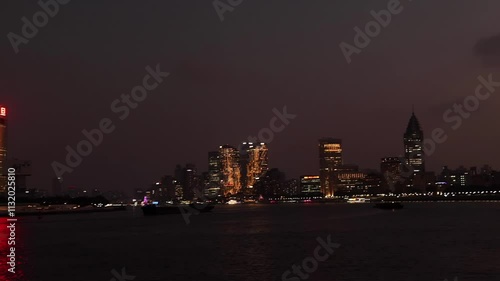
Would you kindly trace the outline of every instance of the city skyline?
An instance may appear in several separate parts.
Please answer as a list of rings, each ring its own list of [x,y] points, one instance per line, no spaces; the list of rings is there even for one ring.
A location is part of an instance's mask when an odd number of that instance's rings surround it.
[[[468,1],[365,0],[361,1],[256,1],[234,0],[190,1],[95,1],[41,0],[33,1],[7,1],[0,22],[0,151],[0,189],[2,226],[2,280],[34,281],[45,280],[279,280],[283,281],[316,280],[497,280],[500,226],[490,222],[500,203],[500,131],[496,122],[500,117],[500,0]]]
[[[403,156],[385,156],[380,159],[380,169],[360,169],[359,165],[344,163],[342,138],[323,137],[318,140],[319,156],[319,174],[287,178],[285,173],[274,167],[269,168],[268,147],[266,143],[258,142],[243,142],[237,147],[226,144],[220,145],[218,151],[209,151],[207,161],[208,171],[200,172],[195,164],[191,163],[184,165],[177,164],[172,175],[164,174],[159,181],[153,180],[153,184],[146,184],[141,187],[134,186],[134,190],[140,190],[160,200],[188,200],[208,196],[232,196],[283,195],[292,196],[300,192],[315,197],[320,191],[327,199],[341,194],[352,194],[385,192],[389,191],[401,193],[431,190],[433,191],[472,185],[477,187],[495,185],[497,181],[495,175],[496,171],[487,165],[466,168],[461,165],[456,170],[449,169],[447,164],[442,166],[441,172],[425,171],[425,156],[433,153],[424,150],[425,143],[424,132],[413,108],[403,136]],[[35,193],[29,196],[56,195],[85,196],[92,194],[99,194],[108,189],[99,187],[79,187],[72,185],[63,184],[64,179],[60,177],[53,177],[50,193],[47,189],[35,187],[25,180],[31,176],[31,162],[15,159],[11,165],[21,172],[17,188]],[[7,134],[6,126],[7,108],[1,107],[0,113],[3,118],[3,128],[0,135],[3,139],[4,155],[6,151],[5,138]],[[124,193],[107,193],[110,198],[123,198]]]
[[[203,167],[208,165],[208,170],[200,169],[210,175],[211,163],[210,154],[215,153],[224,155],[223,150],[232,149],[235,158],[230,161],[233,161],[230,168],[235,172],[228,176],[222,173],[218,175],[220,181],[228,184],[223,190],[232,190],[226,194],[235,194],[246,188],[242,188],[246,180],[244,174],[249,163],[244,161],[241,157],[249,157],[248,153],[244,153],[252,143],[250,142],[241,142],[237,148],[229,145],[223,145],[219,146],[219,151],[215,152],[208,152],[209,157],[206,163],[200,164],[190,161],[182,161],[178,163],[193,163],[194,167]],[[402,159],[410,157],[418,158],[415,160],[407,160],[406,164],[410,163],[416,173],[420,171],[425,174],[425,157],[423,151],[423,146],[424,132],[415,114],[414,108],[412,108],[411,116],[404,131],[404,141],[402,147],[401,153],[395,153],[392,157],[388,154],[380,158],[383,162],[384,158],[398,157]],[[336,161],[339,166],[333,165],[334,170],[344,171],[348,173],[353,172],[358,173],[362,170],[368,171],[373,170],[377,170],[383,173],[380,163],[373,167],[365,167],[349,161],[344,163],[342,139],[329,137],[324,137],[319,139],[320,149],[321,154],[321,143],[324,142],[338,143],[339,155]],[[257,142],[256,147],[264,145],[265,150],[264,171],[266,171],[270,168],[279,168],[286,173],[288,179],[298,179],[305,174],[314,175],[318,175],[323,179],[322,172],[321,156],[317,172],[313,172],[310,165],[303,170],[305,171],[299,171],[297,175],[290,175],[284,168],[273,166],[269,166],[268,153],[268,144]],[[102,186],[79,186],[71,182],[64,183],[65,186],[71,186],[74,188],[90,189],[97,188],[104,190],[120,190],[124,191],[134,189],[140,186],[145,187],[160,177],[168,173],[163,173],[151,179],[147,182],[134,186],[129,186],[126,188],[117,188]],[[477,166],[489,165],[489,163],[481,163],[469,165],[464,164],[450,165],[447,163],[443,163],[436,168],[438,169],[430,171],[438,173],[442,167],[448,166],[460,168],[464,166],[468,166],[472,167]],[[323,188],[325,179],[321,180],[322,192],[328,196],[333,196],[333,186]],[[28,183],[30,187],[49,190],[50,184],[39,186],[34,185],[29,176]],[[3,107],[3,111],[6,116],[7,108]],[[221,167],[217,167],[224,171],[229,171]],[[226,160],[232,158],[225,156]],[[255,179],[250,179],[255,183]],[[61,182],[65,179],[60,178]],[[348,178],[353,175],[347,175]]]

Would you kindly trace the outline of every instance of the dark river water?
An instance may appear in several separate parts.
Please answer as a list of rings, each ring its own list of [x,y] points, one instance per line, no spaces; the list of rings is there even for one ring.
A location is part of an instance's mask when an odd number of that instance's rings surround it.
[[[16,227],[16,275],[9,273],[5,261],[1,266],[0,280],[60,281],[181,280],[218,280],[222,281],[249,280],[269,281],[276,280],[306,280],[421,281],[468,280],[472,281],[500,280],[500,203],[408,203],[402,211],[386,211],[375,209],[369,204],[237,205],[217,206],[212,213],[192,215],[188,225],[180,214],[144,218],[139,208],[113,213],[46,216],[42,218],[21,218]],[[341,244],[325,259],[326,251],[317,239],[327,240],[329,235],[331,242]],[[1,248],[2,262],[6,259],[7,252],[5,219],[2,219]],[[305,260],[308,271],[301,277],[293,272],[293,265],[302,266]],[[315,252],[322,255],[322,261],[315,261]],[[290,271],[286,279],[281,278],[286,271]]]

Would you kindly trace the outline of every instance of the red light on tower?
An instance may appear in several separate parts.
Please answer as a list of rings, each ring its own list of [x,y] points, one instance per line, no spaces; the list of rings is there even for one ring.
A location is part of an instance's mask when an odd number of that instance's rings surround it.
[[[8,110],[4,107],[1,107],[0,110],[0,116],[2,116],[6,117],[7,111]]]

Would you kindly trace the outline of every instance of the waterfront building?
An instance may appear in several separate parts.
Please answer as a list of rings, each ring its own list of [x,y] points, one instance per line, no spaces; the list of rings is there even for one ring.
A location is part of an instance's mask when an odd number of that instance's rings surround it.
[[[320,176],[316,175],[305,175],[300,177],[300,189],[301,193],[320,193],[321,191],[321,183]]]
[[[239,153],[237,149],[229,145],[224,145],[219,147],[220,166],[221,170],[222,180],[221,180],[223,192],[226,195],[234,195],[241,192],[241,177],[240,160]]]
[[[380,165],[380,169],[383,177],[382,180],[382,188],[389,191],[394,192],[401,190],[404,185],[405,180],[402,176],[402,170],[404,158],[394,157],[386,157],[381,159]]]
[[[253,189],[255,184],[268,170],[268,149],[266,143],[260,143],[244,142],[241,147],[240,161],[241,173],[241,178],[242,188],[249,194],[254,194]]]
[[[288,179],[290,180],[286,180],[283,184],[283,188],[282,188],[284,196],[291,196],[296,195],[300,193],[300,184],[299,180],[295,179]]]
[[[343,164],[342,151],[342,142],[340,139],[328,138],[323,138],[319,140],[319,162],[320,172],[319,176],[320,178],[321,192],[327,197],[333,197],[335,190],[335,172],[337,172]]]
[[[222,179],[221,168],[221,163],[220,158],[219,151],[212,151],[208,153],[208,184],[207,189],[220,189]]]
[[[260,195],[271,196],[278,195],[282,195],[285,193],[284,188],[286,179],[285,174],[276,168],[272,168],[256,183],[255,188],[257,194]]]
[[[421,173],[425,173],[425,164],[423,148],[424,135],[419,122],[414,112],[413,112],[408,123],[406,130],[403,137],[404,141],[404,148],[406,164],[413,169],[413,175]]]
[[[335,191],[340,193],[347,194],[352,194],[350,193],[357,194],[364,193],[368,190],[365,189],[364,181],[366,177],[365,173],[361,172],[356,168],[350,168],[348,169],[344,168],[344,169],[336,172],[334,180],[335,182]]]

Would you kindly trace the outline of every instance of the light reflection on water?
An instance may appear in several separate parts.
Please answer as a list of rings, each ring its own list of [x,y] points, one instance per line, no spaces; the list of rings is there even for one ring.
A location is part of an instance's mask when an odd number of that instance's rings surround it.
[[[395,212],[373,209],[370,204],[251,205],[217,206],[214,212],[190,217],[191,224],[186,225],[181,215],[143,217],[138,209],[118,213],[47,216],[41,219],[29,218],[22,222],[23,244],[30,262],[24,269],[29,281],[88,280],[108,280],[112,278],[111,270],[124,268],[138,280],[280,280],[283,272],[312,254],[317,244],[316,239],[331,234],[334,241],[341,244],[340,248],[314,272],[308,280],[392,280],[425,281],[452,279],[455,275],[460,280],[500,280],[500,226],[497,221],[500,205],[495,203],[422,203],[405,205],[405,209]]]

